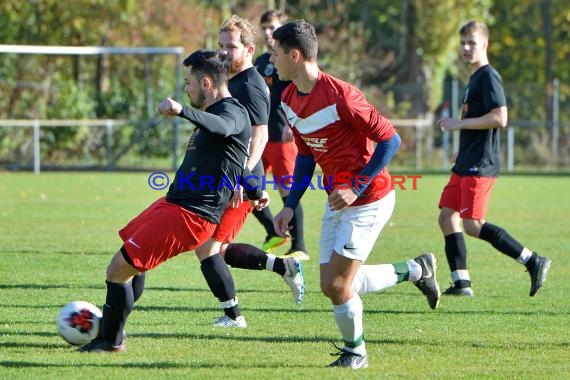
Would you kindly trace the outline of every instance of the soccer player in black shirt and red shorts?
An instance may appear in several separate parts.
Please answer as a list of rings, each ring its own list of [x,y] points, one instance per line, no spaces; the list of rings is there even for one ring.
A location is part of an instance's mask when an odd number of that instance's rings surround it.
[[[461,227],[461,220],[466,234],[487,241],[498,250],[526,266],[531,280],[530,296],[534,296],[544,283],[550,266],[551,260],[534,252],[523,246],[502,228],[484,220],[490,195],[500,168],[499,131],[507,125],[507,108],[500,75],[489,63],[487,52],[489,32],[487,26],[481,22],[469,21],[459,31],[462,58],[472,72],[464,95],[461,121],[444,117],[435,123],[444,131],[460,130],[460,140],[459,149],[450,180],[443,190],[439,204],[439,224],[445,238],[445,251],[454,284],[442,294],[461,296],[473,296],[470,277],[467,268],[467,251]]]
[[[269,91],[266,84],[253,65],[253,57],[255,50],[255,29],[249,21],[234,14],[221,25],[219,36],[220,51],[228,55],[231,63],[230,70],[229,91],[246,109],[249,116],[252,136],[249,148],[249,158],[246,165],[253,175],[260,179],[264,174],[261,156],[267,140],[267,126],[269,115]],[[294,303],[300,303],[304,295],[304,282],[301,261],[294,257],[278,258],[250,244],[232,243],[244,224],[247,217],[254,208],[248,201],[244,202],[238,190],[225,210],[220,222],[210,239],[204,244],[196,249],[196,254],[200,260],[219,253],[224,257],[226,263],[232,267],[253,270],[270,270],[280,275],[293,292]],[[224,312],[223,316],[214,321],[214,326],[246,328],[247,323],[239,311],[237,298],[229,302],[220,301],[220,305]],[[218,283],[217,288],[226,288],[228,284]],[[210,281],[205,273],[206,281]]]
[[[184,159],[166,196],[157,200],[119,231],[124,244],[113,257],[107,269],[106,281],[107,291],[101,327],[101,335],[79,349],[80,352],[125,352],[124,329],[127,319],[144,288],[144,273],[178,254],[193,250],[205,242],[213,233],[240,177],[243,178],[250,137],[249,119],[246,110],[231,96],[227,87],[229,61],[226,56],[218,52],[201,50],[193,53],[183,61],[186,68],[185,89],[194,107],[185,107],[168,97],[159,104],[159,111],[166,116],[176,116],[187,119],[196,126],[188,144]],[[218,279],[222,276],[233,287],[231,275],[221,255],[214,255],[201,261],[201,270],[211,278]],[[268,201],[267,193],[249,186],[251,190],[247,195],[252,199],[261,199],[261,204]],[[221,299],[228,299],[233,289],[222,289],[222,293],[214,295]],[[213,186],[203,186],[206,180]]]
[[[263,152],[262,159],[265,173],[273,172],[273,179],[284,203],[290,191],[286,187],[290,187],[297,154],[297,149],[283,109],[281,105],[281,93],[291,82],[280,80],[277,70],[270,60],[270,51],[273,45],[272,32],[287,21],[287,15],[279,10],[270,10],[263,13],[260,19],[260,25],[268,52],[263,53],[255,60],[254,64],[264,79],[270,91],[270,111],[268,129],[268,142]],[[291,239],[291,247],[282,257],[290,256],[305,260],[309,259],[304,241],[303,212],[300,202],[294,212],[289,232]],[[273,216],[263,219],[271,221],[271,231],[267,227],[268,234],[262,247],[265,251],[270,252],[274,247],[273,241],[284,238],[277,236],[270,236],[269,231],[275,232],[273,225]],[[269,207],[258,211],[254,210],[256,217],[262,213],[270,214]]]

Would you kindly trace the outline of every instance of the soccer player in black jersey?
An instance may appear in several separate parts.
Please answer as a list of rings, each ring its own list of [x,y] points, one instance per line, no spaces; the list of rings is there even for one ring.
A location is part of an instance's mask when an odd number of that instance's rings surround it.
[[[268,51],[260,55],[253,63],[264,79],[270,91],[270,111],[268,129],[268,142],[263,152],[262,158],[265,174],[272,172],[274,181],[284,203],[290,190],[286,189],[291,185],[297,150],[294,140],[281,104],[281,93],[292,82],[280,80],[276,68],[270,61],[270,52],[274,42],[272,35],[274,30],[286,22],[288,15],[278,10],[268,10],[261,15],[260,26],[266,46]],[[289,233],[291,237],[291,247],[284,255],[284,257],[290,256],[305,260],[309,259],[304,241],[303,214],[303,206],[299,203],[294,212],[294,216],[291,222]],[[270,229],[266,227],[267,235],[262,248],[268,252],[272,250],[282,237],[270,235],[274,230],[272,223]],[[272,221],[272,216],[268,207],[261,210],[254,210],[253,213],[260,219]],[[270,217],[259,218],[260,214],[270,215]]]
[[[470,277],[467,268],[467,251],[461,227],[461,220],[466,234],[487,241],[498,250],[526,266],[531,280],[530,296],[534,296],[544,283],[550,266],[551,260],[532,251],[522,245],[502,228],[484,220],[490,194],[500,170],[499,131],[507,125],[507,107],[500,75],[489,63],[487,52],[489,32],[487,26],[481,22],[470,21],[459,30],[462,59],[472,72],[464,95],[461,121],[444,117],[435,123],[444,131],[460,130],[460,144],[450,180],[443,190],[439,204],[439,224],[445,238],[445,251],[454,284],[443,293],[447,295],[473,296]]]
[[[255,29],[249,21],[234,14],[222,24],[219,34],[219,49],[230,58],[230,68],[229,91],[246,109],[249,116],[252,136],[249,148],[249,158],[246,165],[254,175],[260,178],[264,175],[261,156],[267,140],[267,126],[269,115],[269,91],[266,84],[253,65],[253,56],[255,52]],[[247,217],[254,208],[248,201],[244,202],[240,192],[235,192],[234,197],[222,215],[220,223],[209,240],[195,250],[200,261],[209,256],[221,253],[227,264],[235,268],[258,270],[270,270],[281,276],[293,292],[294,303],[300,303],[304,295],[304,282],[301,263],[297,258],[289,257],[284,259],[269,255],[264,251],[250,244],[232,243],[244,224]],[[225,314],[214,322],[214,326],[227,327],[247,327],[246,321],[240,316],[237,301],[229,303],[219,302]]]
[[[160,113],[166,116],[177,116],[188,120],[196,126],[188,144],[184,159],[166,196],[156,201],[118,232],[124,244],[113,257],[107,269],[106,281],[107,289],[106,301],[104,306],[100,337],[79,348],[79,352],[125,352],[124,329],[127,319],[144,288],[144,273],[180,253],[193,250],[209,238],[219,222],[224,208],[233,192],[239,177],[243,177],[250,136],[250,127],[247,112],[230,94],[227,86],[229,62],[226,56],[218,52],[201,50],[193,53],[184,60],[186,68],[185,90],[195,108],[185,107],[170,98],[163,100],[159,106]],[[201,268],[214,295],[222,301],[231,302],[235,295],[233,279],[222,257],[218,254],[201,260]],[[249,199],[261,199],[262,205],[268,201],[267,193],[247,185]],[[204,186],[206,178],[212,186]]]

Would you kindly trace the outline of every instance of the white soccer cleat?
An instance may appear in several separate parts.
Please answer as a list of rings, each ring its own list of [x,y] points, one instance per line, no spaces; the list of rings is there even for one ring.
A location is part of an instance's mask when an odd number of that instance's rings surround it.
[[[290,257],[283,260],[286,270],[285,274],[283,277],[284,280],[291,289],[293,293],[293,300],[295,304],[300,304],[305,294],[305,289],[304,280],[302,272],[302,264],[299,259]]]
[[[213,324],[216,327],[231,327],[246,328],[247,326],[246,319],[242,316],[238,316],[235,321],[226,315],[223,315],[223,316],[215,320]]]

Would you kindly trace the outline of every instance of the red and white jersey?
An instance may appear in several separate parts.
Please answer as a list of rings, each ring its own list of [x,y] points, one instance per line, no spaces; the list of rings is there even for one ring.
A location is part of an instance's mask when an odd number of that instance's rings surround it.
[[[315,87],[309,94],[301,94],[293,82],[282,93],[282,105],[293,132],[299,155],[312,155],[321,168],[324,176],[323,183],[330,193],[332,189],[340,185],[346,187],[346,176],[356,178],[370,159],[375,147],[374,143],[389,140],[396,132],[391,122],[377,111],[375,107],[368,103],[361,91],[351,85],[320,71]],[[353,205],[368,204],[381,198],[392,189],[388,171],[385,167]],[[331,187],[329,179],[333,182]]]

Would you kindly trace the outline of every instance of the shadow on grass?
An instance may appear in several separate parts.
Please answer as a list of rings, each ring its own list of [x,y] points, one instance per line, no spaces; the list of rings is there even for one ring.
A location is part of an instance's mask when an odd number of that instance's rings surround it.
[[[77,367],[85,369],[92,368],[118,368],[123,369],[127,368],[146,369],[214,369],[225,368],[233,370],[237,368],[250,369],[261,369],[284,368],[288,367],[286,359],[275,363],[270,362],[258,361],[254,364],[250,363],[226,362],[219,360],[204,363],[203,359],[197,358],[197,363],[187,362],[189,361],[181,362],[168,361],[152,362],[144,361],[136,362],[98,363],[75,363],[71,364],[65,363],[41,363],[29,361],[0,361],[0,367],[9,368],[66,368]],[[324,368],[324,363],[308,364],[296,364],[294,368]],[[78,355],[87,355],[89,354],[78,353]]]
[[[74,352],[76,347],[60,345],[36,343],[5,342],[0,345],[3,349],[16,348],[28,348],[43,349],[47,351],[58,350],[69,348],[71,353],[81,355],[87,360],[81,363],[42,363],[31,361],[0,361],[0,367],[9,368],[29,368],[33,367],[42,368],[88,367],[153,368],[215,368],[228,367],[233,369],[241,367],[246,368],[277,368],[286,367],[286,362],[273,362],[258,361],[254,364],[244,360],[243,365],[233,362],[216,361],[204,362],[203,358],[196,358],[200,362],[194,363],[190,361],[180,362],[169,361],[149,362],[131,362],[129,354],[122,354],[126,360],[119,363],[91,363],[87,362],[91,356]],[[313,344],[317,343],[328,344],[331,340],[330,336],[314,336],[310,337],[304,336],[271,336],[257,337],[240,335],[232,336],[226,333],[220,334],[192,333],[149,333],[129,335],[133,338],[175,340],[219,340],[225,342],[233,341],[238,342],[254,342],[268,344],[299,343]],[[570,343],[565,341],[559,342],[528,342],[462,341],[463,345],[486,350],[514,349],[527,350],[548,350],[554,347],[564,349],[570,348]],[[408,346],[420,346],[439,344],[443,343],[432,340],[428,341],[412,337],[402,337],[395,339],[367,339],[368,344]],[[312,365],[301,365],[307,368],[322,368],[322,363],[316,363]],[[247,330],[232,330],[241,333]],[[136,341],[131,343],[136,345]]]
[[[459,315],[478,315],[482,316],[503,315],[532,316],[536,315],[562,317],[570,315],[570,310],[550,310],[536,308],[524,310],[520,309],[484,310],[474,308],[472,309],[465,308],[465,304],[462,305],[460,310],[450,310],[448,304],[433,311],[428,309],[427,304],[425,309],[411,310],[399,310],[392,302],[386,305],[386,309],[377,309],[365,308],[365,314],[372,315],[423,315],[428,313],[432,316]],[[327,303],[320,307],[307,307],[306,302],[299,306],[294,305],[281,307],[252,306],[251,304],[240,304],[242,310],[246,312],[277,313],[328,313],[332,310]],[[219,307],[187,306],[192,300],[191,298],[180,301],[184,306],[143,305],[135,304],[135,313],[139,311],[154,312],[170,312],[174,313],[187,312],[220,312]],[[77,286],[56,284],[49,285],[37,284],[1,284],[0,289],[75,289]],[[147,287],[144,292],[158,291],[204,293],[211,294],[209,289],[201,288],[159,287]],[[62,304],[48,304],[36,303],[32,304],[16,303],[11,304],[3,303],[2,308],[29,309],[60,308]],[[239,290],[238,294],[243,293],[283,294],[282,290],[252,289]],[[82,288],[95,289],[105,289],[95,286],[82,286]],[[315,291],[307,294],[321,295]],[[467,298],[466,303],[473,301]],[[10,321],[10,323],[17,323],[17,321]]]

